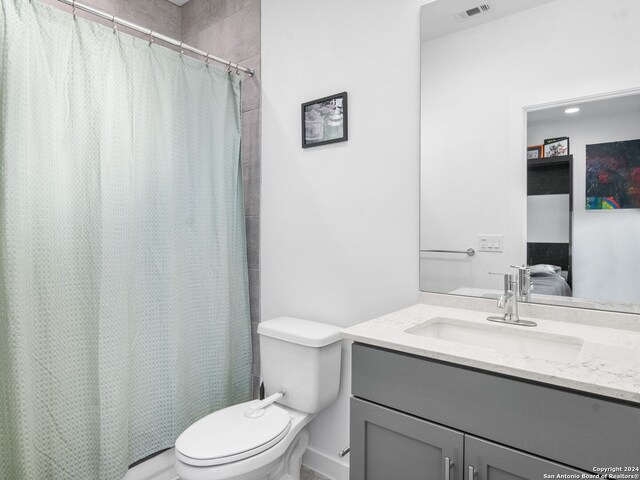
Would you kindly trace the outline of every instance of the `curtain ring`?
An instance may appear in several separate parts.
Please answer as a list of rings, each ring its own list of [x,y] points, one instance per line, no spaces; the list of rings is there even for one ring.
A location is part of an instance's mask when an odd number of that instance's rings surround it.
[[[75,20],[77,12],[76,5],[76,0],[72,0],[72,13]]]
[[[227,71],[229,73],[231,73],[231,62],[228,62]]]
[[[180,56],[183,56],[184,54],[183,46],[183,42],[181,41],[179,46],[180,52]]]
[[[236,64],[236,75],[239,75],[239,66],[240,65]]]
[[[112,27],[113,29],[113,33],[116,34],[117,32],[117,24],[115,19],[116,19],[115,15],[113,15],[111,20],[113,25]]]
[[[150,46],[154,43],[153,34],[154,33],[153,30],[150,30],[148,42],[149,46]]]
[[[205,58],[205,63],[206,67],[209,67],[210,62],[209,53],[206,53]]]

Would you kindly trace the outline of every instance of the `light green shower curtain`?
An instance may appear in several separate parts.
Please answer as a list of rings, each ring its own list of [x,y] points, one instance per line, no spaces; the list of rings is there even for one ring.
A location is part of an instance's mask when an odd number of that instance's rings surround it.
[[[186,426],[212,411],[250,398],[251,350],[241,172],[239,165],[240,131],[240,80],[236,75],[135,38],[29,0],[0,0],[0,478],[8,480],[121,479],[130,463],[171,445]]]

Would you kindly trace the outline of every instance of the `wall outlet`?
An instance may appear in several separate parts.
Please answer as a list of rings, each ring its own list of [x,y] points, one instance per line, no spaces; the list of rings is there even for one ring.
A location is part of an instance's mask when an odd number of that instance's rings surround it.
[[[478,251],[483,252],[503,252],[503,234],[478,234]]]

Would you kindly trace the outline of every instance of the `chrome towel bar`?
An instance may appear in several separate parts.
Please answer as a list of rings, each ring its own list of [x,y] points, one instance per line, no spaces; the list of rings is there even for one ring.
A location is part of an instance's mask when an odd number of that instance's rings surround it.
[[[463,251],[455,250],[450,250],[428,249],[420,249],[420,252],[441,253],[446,253],[465,254],[469,256],[474,256],[476,252],[473,248],[467,248],[469,249]]]

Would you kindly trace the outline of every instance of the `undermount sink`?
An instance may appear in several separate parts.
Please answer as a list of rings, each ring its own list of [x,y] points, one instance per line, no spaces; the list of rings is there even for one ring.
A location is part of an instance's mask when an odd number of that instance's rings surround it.
[[[535,358],[566,362],[572,361],[577,358],[584,342],[581,338],[527,330],[521,327],[505,325],[504,326],[487,324],[466,321],[442,317],[436,317],[413,327],[406,329],[405,332],[411,334],[429,338],[489,349],[502,354],[524,356]]]

